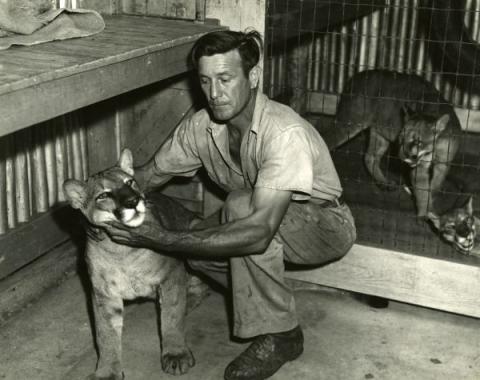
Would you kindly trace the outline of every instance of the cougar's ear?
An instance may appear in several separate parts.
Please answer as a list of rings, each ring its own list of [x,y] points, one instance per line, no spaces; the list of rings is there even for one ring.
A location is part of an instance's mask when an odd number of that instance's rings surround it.
[[[445,114],[436,120],[434,127],[434,131],[435,135],[437,135],[441,133],[446,127],[450,119],[450,115],[449,114]]]
[[[118,163],[118,166],[124,171],[128,174],[132,176],[134,175],[133,164],[133,159],[131,151],[127,148],[126,148],[122,150]]]
[[[469,196],[468,200],[465,205],[465,208],[468,214],[471,216],[473,215],[473,197],[471,196]]]
[[[440,228],[440,220],[438,216],[434,213],[432,212],[428,212],[427,217],[432,223],[437,230],[441,229]]]
[[[87,196],[87,191],[86,187],[87,187],[86,183],[78,180],[72,179],[67,179],[63,184],[63,189],[66,199],[69,203],[74,209],[81,209],[84,207]]]

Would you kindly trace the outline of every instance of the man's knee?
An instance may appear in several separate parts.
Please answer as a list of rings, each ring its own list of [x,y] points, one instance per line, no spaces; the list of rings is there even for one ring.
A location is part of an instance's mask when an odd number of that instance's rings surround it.
[[[249,216],[253,211],[252,204],[251,206],[252,190],[236,190],[229,193],[225,202],[223,208],[222,216],[223,222],[231,221]]]

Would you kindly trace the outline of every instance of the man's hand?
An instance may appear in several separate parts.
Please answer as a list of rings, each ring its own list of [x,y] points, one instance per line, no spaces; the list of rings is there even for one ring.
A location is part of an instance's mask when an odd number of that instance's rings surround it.
[[[153,218],[149,218],[142,223],[139,227],[129,227],[117,221],[106,222],[102,226],[113,241],[119,244],[142,248],[147,248],[156,250],[160,249],[161,243],[168,232],[161,223]]]

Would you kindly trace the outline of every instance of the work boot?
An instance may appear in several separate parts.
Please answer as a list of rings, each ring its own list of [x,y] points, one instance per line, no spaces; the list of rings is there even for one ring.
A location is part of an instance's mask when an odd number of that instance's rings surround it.
[[[224,376],[225,380],[261,380],[266,379],[273,375],[285,362],[295,360],[303,351],[303,334],[299,325],[293,329],[285,332],[261,335],[256,338],[250,346],[227,366]]]

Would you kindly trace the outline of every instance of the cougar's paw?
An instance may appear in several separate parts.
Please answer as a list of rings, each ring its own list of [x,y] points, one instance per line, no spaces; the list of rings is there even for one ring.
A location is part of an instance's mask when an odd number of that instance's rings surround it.
[[[428,224],[429,220],[427,216],[423,215],[416,215],[415,220],[417,225],[422,226]]]
[[[187,349],[187,350],[181,353],[177,354],[172,354],[168,353],[162,356],[161,362],[163,371],[170,374],[175,375],[179,375],[187,373],[191,367],[195,366],[195,360],[191,351]]]

